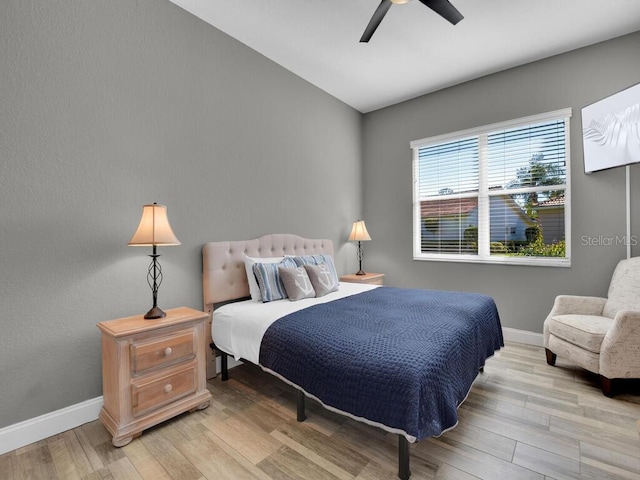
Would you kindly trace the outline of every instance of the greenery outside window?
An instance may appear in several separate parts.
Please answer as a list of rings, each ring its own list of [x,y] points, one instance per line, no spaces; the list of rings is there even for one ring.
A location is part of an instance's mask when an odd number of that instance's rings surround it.
[[[414,259],[551,266],[570,266],[570,185],[569,124],[571,108],[410,142],[413,153],[413,213]]]

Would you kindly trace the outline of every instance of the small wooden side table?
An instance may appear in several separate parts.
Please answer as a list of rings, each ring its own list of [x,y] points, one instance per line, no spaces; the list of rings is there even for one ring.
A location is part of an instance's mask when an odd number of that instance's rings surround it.
[[[385,274],[381,273],[366,273],[363,275],[349,274],[340,276],[339,278],[340,282],[352,283],[356,283],[376,285],[384,285],[384,278]]]
[[[100,412],[99,417],[106,428],[113,436],[112,442],[114,446],[121,447],[129,443],[144,430],[184,412],[208,407],[211,395],[206,386],[206,364],[205,325],[208,318],[206,313],[186,307],[167,310],[164,318],[148,320],[139,315],[101,322],[97,325],[102,333],[102,361],[104,405]]]

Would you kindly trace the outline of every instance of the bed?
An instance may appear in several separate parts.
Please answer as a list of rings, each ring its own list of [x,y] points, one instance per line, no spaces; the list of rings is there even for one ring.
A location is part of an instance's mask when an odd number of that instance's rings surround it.
[[[256,284],[249,288],[248,276],[252,270],[260,277],[260,271],[246,268],[245,259],[250,256],[262,268],[275,272],[266,262],[276,262],[284,257],[283,265],[288,267],[311,261],[327,271],[325,261],[336,273],[332,262],[333,246],[331,240],[312,240],[289,234],[274,234],[247,241],[216,242],[203,245],[203,293],[205,309],[212,313],[211,344],[221,355],[222,379],[228,379],[228,356],[252,362],[298,389],[298,421],[305,419],[305,397],[312,397],[328,409],[399,435],[398,476],[403,480],[409,478],[410,444],[426,437],[439,435],[457,424],[457,409],[466,397],[485,360],[504,344],[496,305],[491,298],[481,294],[407,289],[343,283],[334,291],[293,301],[277,299],[278,292],[264,291],[266,301],[273,292],[275,300],[263,302],[250,299]],[[316,267],[305,267],[311,276]]]

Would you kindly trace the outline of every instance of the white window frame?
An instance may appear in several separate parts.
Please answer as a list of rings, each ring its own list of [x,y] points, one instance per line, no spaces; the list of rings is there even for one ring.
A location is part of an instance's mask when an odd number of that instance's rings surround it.
[[[413,154],[413,259],[423,261],[435,261],[519,265],[561,267],[571,267],[571,187],[570,175],[571,169],[570,140],[570,119],[572,115],[572,108],[565,109],[534,115],[512,120],[417,140],[410,142]],[[489,192],[487,176],[487,161],[485,153],[487,136],[496,131],[555,120],[564,120],[565,124],[565,200],[564,212],[565,228],[565,257],[501,256],[490,254],[489,230]],[[421,199],[419,193],[419,148],[453,141],[473,136],[479,136],[479,182],[478,205],[478,254],[424,253],[421,249]],[[525,193],[539,189],[539,186],[530,188],[514,189],[512,193]]]

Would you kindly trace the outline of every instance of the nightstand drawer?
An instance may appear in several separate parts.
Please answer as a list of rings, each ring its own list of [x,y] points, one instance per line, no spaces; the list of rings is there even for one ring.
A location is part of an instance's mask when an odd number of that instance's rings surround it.
[[[146,382],[136,383],[132,384],[132,413],[134,417],[164,405],[189,394],[196,391],[196,369],[194,364],[190,368],[176,372],[170,375]]]
[[[170,335],[143,342],[134,342],[131,346],[132,368],[135,375],[140,374],[148,370],[176,363],[194,357],[196,349],[196,335],[194,330],[190,329],[185,331],[178,332]]]

